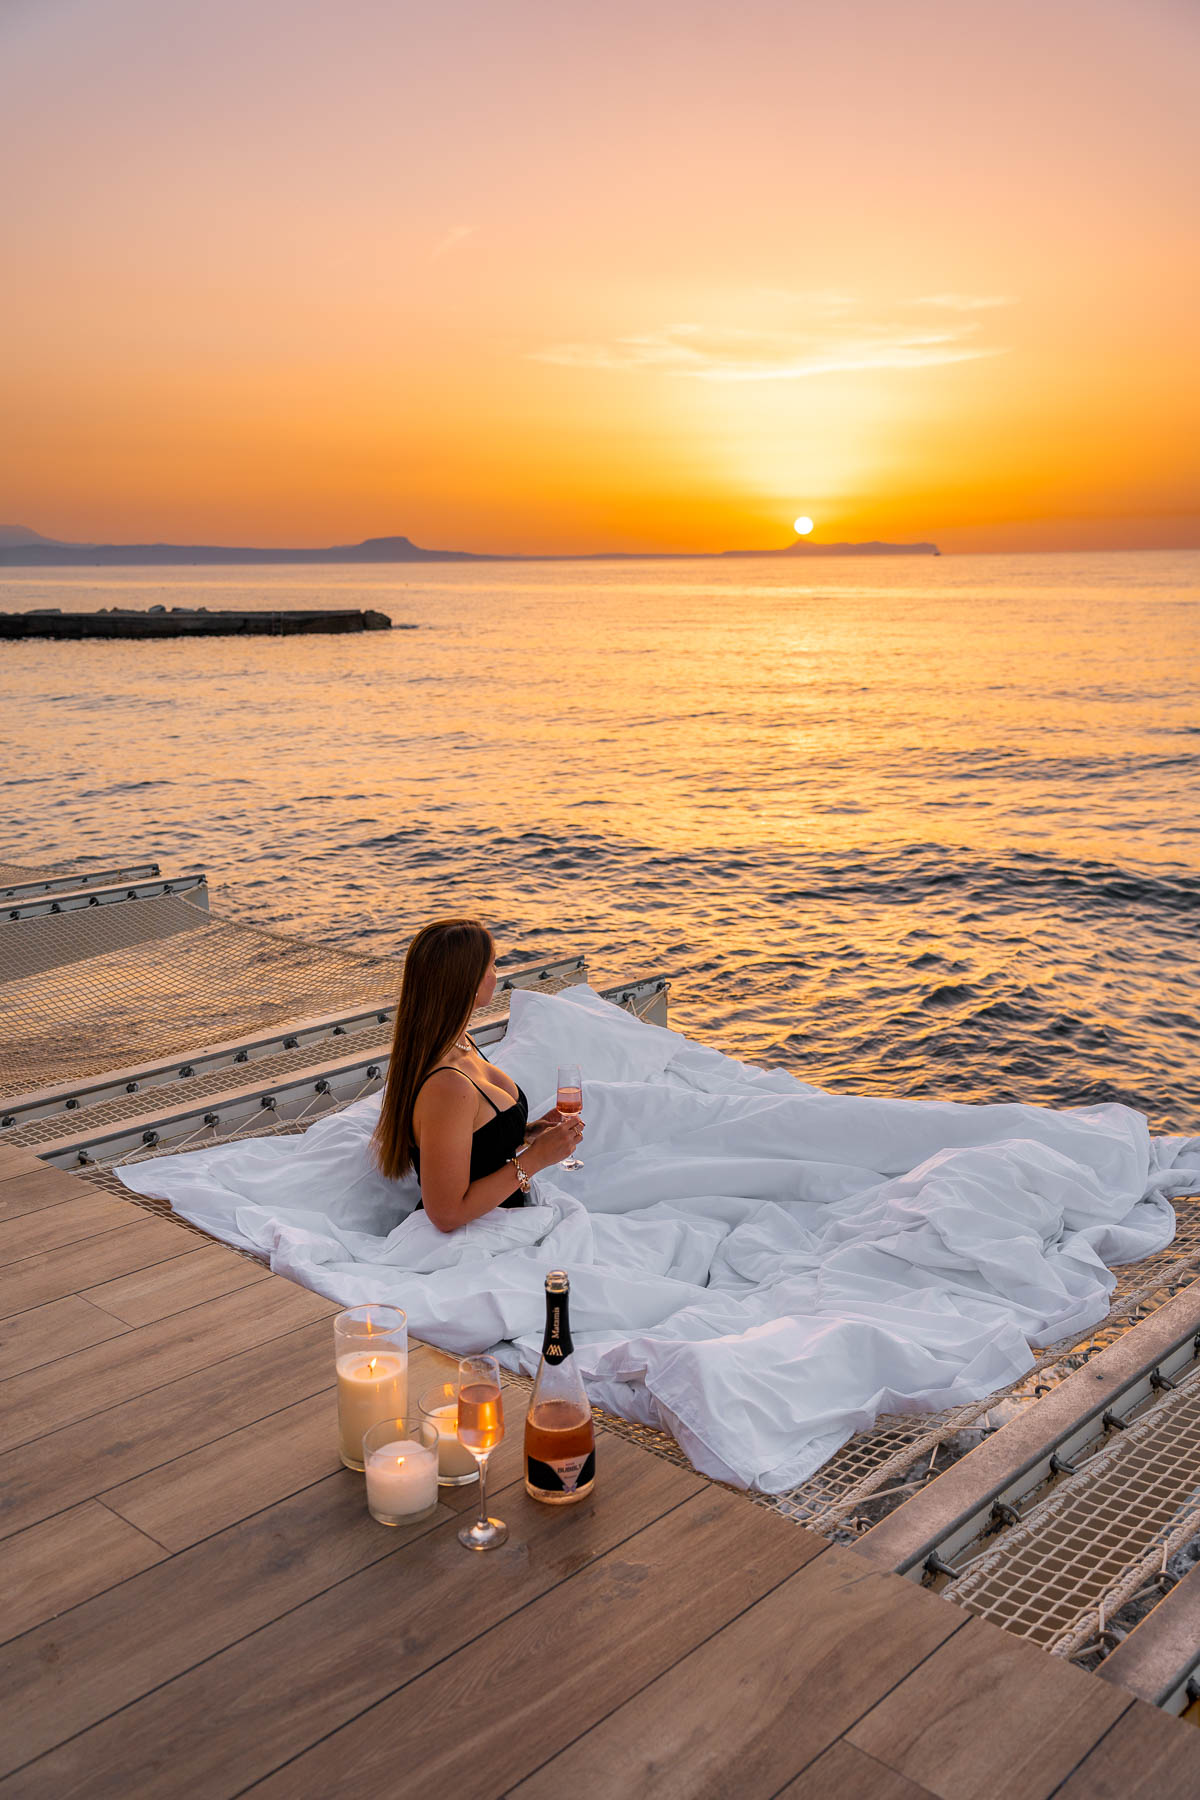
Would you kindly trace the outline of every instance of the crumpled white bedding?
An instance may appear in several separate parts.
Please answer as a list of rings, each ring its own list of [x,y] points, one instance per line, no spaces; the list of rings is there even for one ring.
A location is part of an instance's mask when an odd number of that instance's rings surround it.
[[[762,1071],[634,1019],[583,987],[552,997],[517,989],[506,1038],[488,1054],[524,1086],[535,1117],[552,1104],[558,1062],[584,1066],[586,1130],[581,1171],[549,1170],[534,1180],[535,1205],[498,1212],[445,1236],[415,1206],[415,1181],[386,1182],[369,1157],[379,1098],[368,1098],[294,1136],[266,1138],[142,1162],[117,1171],[132,1191],[167,1199],[178,1213],[224,1241],[266,1254],[274,1270],[345,1304],[384,1300],[405,1308],[413,1335],[457,1353],[494,1348],[508,1366],[533,1372],[540,1350],[546,1269],[570,1271],[573,1336],[591,1397],[613,1413],[671,1430],[701,1472],[775,1493],[800,1483],[879,1412],[931,1411],[987,1395],[1031,1366],[1031,1346],[1086,1331],[1107,1313],[1115,1265],[1146,1257],[1171,1241],[1175,1218],[1166,1193],[1200,1192],[1200,1138],[1151,1138],[1143,1116],[1118,1104],[1068,1110],[861,1098],[819,1091],[780,1071]]]

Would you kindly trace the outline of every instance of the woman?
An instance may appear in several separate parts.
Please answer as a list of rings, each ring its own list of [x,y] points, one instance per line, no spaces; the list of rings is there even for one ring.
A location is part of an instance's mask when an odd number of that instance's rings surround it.
[[[484,1059],[466,1034],[471,1012],[490,1001],[496,988],[495,951],[490,933],[476,920],[452,918],[433,922],[416,933],[407,952],[396,1018],[390,1066],[373,1144],[383,1174],[395,1180],[414,1168],[421,1182],[422,1204],[432,1223],[446,1234],[500,1207],[522,1206],[533,1175],[570,1155],[583,1132],[582,1119],[553,1112],[530,1124],[525,1094],[507,1074]]]

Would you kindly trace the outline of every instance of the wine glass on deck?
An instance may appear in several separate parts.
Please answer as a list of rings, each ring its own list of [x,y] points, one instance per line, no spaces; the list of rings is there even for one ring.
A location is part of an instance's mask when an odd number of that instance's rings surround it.
[[[486,1491],[486,1471],[490,1454],[503,1439],[505,1432],[499,1366],[491,1356],[464,1357],[459,1363],[457,1433],[460,1443],[472,1453],[479,1467],[480,1499],[480,1516],[474,1524],[461,1528],[458,1534],[460,1544],[484,1552],[506,1542],[509,1528],[503,1521],[488,1517]]]
[[[557,1068],[557,1092],[556,1107],[560,1114],[580,1114],[582,1110],[582,1087],[581,1070],[578,1065],[564,1065]],[[577,1170],[584,1166],[582,1160],[572,1155],[562,1161],[559,1166],[567,1170]]]

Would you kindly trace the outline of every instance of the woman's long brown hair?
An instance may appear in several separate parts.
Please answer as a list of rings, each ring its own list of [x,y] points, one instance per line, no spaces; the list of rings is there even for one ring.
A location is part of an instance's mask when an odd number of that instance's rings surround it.
[[[451,1049],[468,1025],[479,987],[493,958],[493,941],[487,929],[477,921],[460,917],[434,921],[418,931],[408,946],[394,1028],[393,1045],[378,1125],[372,1140],[379,1166],[387,1178],[404,1176],[414,1161],[413,1115],[417,1094],[425,1077]]]

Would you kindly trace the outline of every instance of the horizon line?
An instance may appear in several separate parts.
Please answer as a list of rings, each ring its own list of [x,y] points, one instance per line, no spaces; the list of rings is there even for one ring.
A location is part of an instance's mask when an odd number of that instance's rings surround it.
[[[812,554],[860,554],[1009,555],[1184,553],[1200,549],[1200,540],[1183,544],[1151,545],[1132,543],[1101,546],[1084,544],[1029,547],[983,546],[945,550],[936,540],[828,539],[799,535],[783,545],[726,549],[493,550],[442,549],[420,545],[403,533],[365,537],[355,542],[308,545],[255,545],[155,539],[89,540],[51,538],[26,526],[0,526],[0,532],[29,533],[25,541],[0,542],[0,567],[21,567],[26,553],[31,560],[23,566],[54,566],[54,551],[71,552],[70,561],[83,560],[90,551],[115,561],[121,551],[138,552],[141,561],[154,552],[197,553],[237,564],[243,555],[254,562],[291,561],[310,558],[337,562],[336,552],[347,552],[346,561],[421,561],[425,560],[541,562],[623,560],[715,560],[763,557],[794,557],[799,561]],[[377,546],[380,553],[375,559],[356,554]],[[389,557],[383,547],[395,546],[400,554]]]

